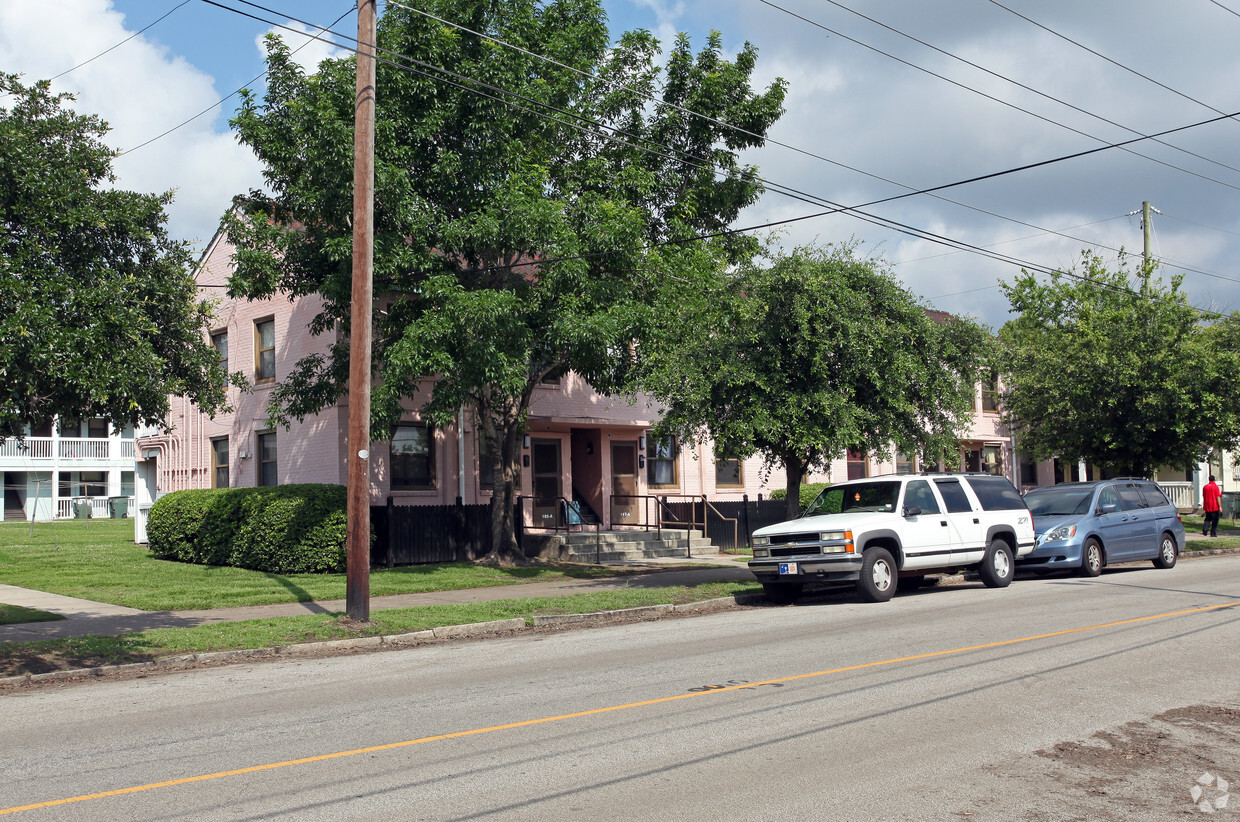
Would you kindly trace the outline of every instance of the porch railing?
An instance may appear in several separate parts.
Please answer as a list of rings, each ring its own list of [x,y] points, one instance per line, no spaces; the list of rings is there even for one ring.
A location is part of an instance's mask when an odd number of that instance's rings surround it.
[[[135,457],[135,444],[133,439],[114,440],[94,438],[63,438],[58,440],[48,437],[27,437],[22,441],[8,437],[0,446],[0,458],[14,458],[44,461],[50,461],[55,456],[62,460],[107,460],[111,459],[130,460]]]
[[[1194,509],[1197,505],[1192,482],[1157,482],[1158,486],[1162,489],[1174,506],[1179,509]]]
[[[579,507],[562,496],[554,498],[538,498],[536,502],[534,496],[516,496],[517,516],[521,518],[524,528],[528,530],[549,530],[557,534],[561,529],[567,534],[570,530],[570,526],[593,527],[596,533],[596,563],[598,563],[601,555],[601,523],[581,521]],[[531,525],[524,525],[524,504],[527,499],[531,502],[534,510],[552,508],[554,512],[540,521],[535,519]],[[570,522],[570,509],[578,513],[577,522]]]
[[[611,527],[639,527],[647,530],[655,528],[661,540],[661,532],[664,527],[683,527],[689,530],[701,529],[703,537],[708,538],[708,512],[712,512],[722,521],[731,525],[733,545],[737,543],[739,526],[736,518],[726,516],[715,507],[705,495],[622,495],[612,494],[611,499]],[[617,500],[641,500],[641,517],[617,517]],[[689,508],[687,520],[677,513],[673,505]],[[687,556],[691,556],[691,543],[687,542]],[[699,509],[702,515],[700,521],[698,515]],[[653,504],[653,519],[650,513]]]

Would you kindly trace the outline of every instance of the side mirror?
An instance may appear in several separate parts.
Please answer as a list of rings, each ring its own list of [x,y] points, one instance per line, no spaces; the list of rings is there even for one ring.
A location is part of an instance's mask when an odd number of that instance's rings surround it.
[[[1118,506],[1115,504],[1106,504],[1101,506],[1100,507],[1098,513],[1101,514],[1107,514],[1116,512],[1118,510]]]
[[[922,515],[922,509],[918,506],[905,506],[902,511],[903,517],[907,518]]]

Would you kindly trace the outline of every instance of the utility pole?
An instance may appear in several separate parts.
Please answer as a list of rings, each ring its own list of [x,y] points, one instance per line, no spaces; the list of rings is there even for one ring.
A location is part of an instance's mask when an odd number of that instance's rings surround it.
[[[369,566],[370,556],[370,489],[369,456],[370,432],[373,251],[374,137],[376,66],[376,0],[358,0],[358,34],[357,38],[354,161],[354,194],[347,478],[346,613],[350,620],[369,622],[370,602]]]
[[[1152,207],[1149,201],[1144,201],[1139,212],[1138,211],[1130,212],[1127,216],[1132,216],[1140,213],[1142,218],[1143,240],[1143,258],[1147,268],[1152,261],[1152,233],[1151,212],[1161,215],[1161,212],[1157,209]]]

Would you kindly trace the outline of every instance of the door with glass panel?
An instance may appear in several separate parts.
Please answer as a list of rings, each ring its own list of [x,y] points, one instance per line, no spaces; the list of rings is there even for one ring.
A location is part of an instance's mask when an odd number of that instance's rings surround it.
[[[618,442],[611,445],[612,483],[612,494],[611,519],[612,525],[640,524],[640,511],[640,501],[637,497],[638,491],[638,447],[636,442]]]
[[[542,440],[536,439],[531,442],[532,457],[533,523],[536,527],[554,528],[561,524],[559,516],[559,502],[562,494],[560,441],[556,440]]]

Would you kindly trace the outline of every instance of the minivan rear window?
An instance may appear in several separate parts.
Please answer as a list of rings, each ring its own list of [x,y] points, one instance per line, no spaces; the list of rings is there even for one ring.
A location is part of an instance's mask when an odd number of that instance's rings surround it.
[[[978,498],[984,510],[1014,510],[1026,508],[1026,504],[1014,487],[1006,478],[998,476],[966,476],[966,480]]]
[[[1142,495],[1150,507],[1158,507],[1172,505],[1160,487],[1152,483],[1142,483],[1137,486]]]

